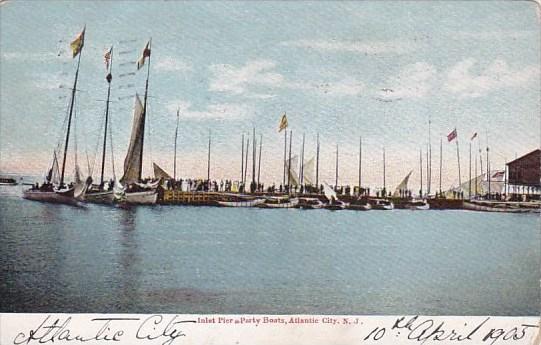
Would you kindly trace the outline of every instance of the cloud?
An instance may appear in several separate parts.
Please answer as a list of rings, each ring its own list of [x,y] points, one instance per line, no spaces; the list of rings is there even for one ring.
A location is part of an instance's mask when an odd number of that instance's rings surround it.
[[[177,58],[167,56],[158,60],[156,64],[155,69],[159,71],[174,72],[184,72],[192,70],[192,66],[190,64],[183,61]]]
[[[227,64],[214,65],[210,66],[210,71],[212,75],[209,91],[228,92],[235,94],[241,94],[246,92],[249,86],[277,87],[283,82],[284,78],[281,74],[270,70],[275,68],[276,64],[268,60],[249,61],[246,65],[238,68]]]
[[[506,88],[513,88],[525,86],[534,81],[539,79],[539,66],[526,66],[521,69],[512,69],[505,60],[497,59],[487,66],[484,70],[476,73],[471,70],[477,65],[477,60],[473,58],[468,58],[461,61],[451,68],[447,73],[444,89],[461,97],[477,98],[494,91]]]
[[[376,97],[384,101],[389,101],[406,98],[411,99],[416,99],[425,97],[434,88],[436,81],[436,68],[428,63],[422,62],[418,62],[406,66],[399,72],[398,76],[390,78],[387,81],[385,87],[376,92]]]
[[[356,41],[318,40],[298,40],[296,41],[290,41],[282,42],[281,45],[291,47],[295,47],[306,48],[321,51],[358,53],[367,54],[379,54],[390,53],[401,54],[413,51],[415,48],[413,44],[400,41],[372,41],[374,42]]]
[[[237,95],[243,94],[245,97],[253,99],[268,99],[276,96],[267,92],[257,92],[264,88],[297,90],[309,92],[316,92],[329,95],[342,96],[351,96],[358,95],[365,87],[363,83],[351,77],[347,77],[336,81],[289,81],[281,74],[275,71],[276,63],[268,60],[257,60],[246,63],[243,67],[236,67],[224,64],[220,65],[212,65],[210,68],[212,76],[209,89],[210,91],[227,92]]]
[[[4,52],[1,56],[3,61],[24,62],[45,62],[57,59],[60,60],[64,60],[69,61],[70,57],[66,54],[66,50],[62,48],[57,54],[49,52],[43,53],[14,52]]]
[[[191,102],[181,100],[169,102],[166,108],[169,113],[176,113],[178,108],[180,111],[180,115],[182,118],[186,118],[202,120],[209,119],[219,119],[230,120],[248,117],[252,112],[249,106],[241,104],[233,104],[229,103],[213,104],[208,105],[205,110],[193,110]]]

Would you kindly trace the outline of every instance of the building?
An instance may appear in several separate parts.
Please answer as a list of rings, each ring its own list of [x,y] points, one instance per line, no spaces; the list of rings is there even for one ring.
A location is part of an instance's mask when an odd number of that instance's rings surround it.
[[[512,199],[518,199],[522,200],[529,199],[539,199],[541,192],[541,149],[537,149],[506,164],[508,171],[508,175],[507,190]]]

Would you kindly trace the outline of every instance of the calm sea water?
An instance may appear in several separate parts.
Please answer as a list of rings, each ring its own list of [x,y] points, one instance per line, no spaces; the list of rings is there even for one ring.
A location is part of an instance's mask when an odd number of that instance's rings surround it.
[[[232,209],[205,207],[156,206],[122,209],[95,205],[79,208],[28,201],[20,198],[21,187],[0,187],[0,312],[99,312],[252,313],[381,314],[538,315],[540,306],[541,252],[540,224],[538,216],[457,211],[355,211]]]

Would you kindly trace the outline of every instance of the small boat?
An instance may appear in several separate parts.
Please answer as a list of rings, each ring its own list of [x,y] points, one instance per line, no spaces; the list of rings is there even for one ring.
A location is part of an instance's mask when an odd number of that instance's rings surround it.
[[[102,204],[112,204],[115,200],[115,195],[113,190],[94,189],[90,189],[85,193],[84,198],[83,200],[86,202]]]
[[[372,209],[379,210],[392,210],[394,209],[394,205],[391,201],[384,199],[376,199],[372,200],[373,203],[371,204],[372,208]]]
[[[74,189],[73,187],[61,190],[58,190],[52,187],[52,185],[45,185],[38,188],[33,188],[23,191],[23,198],[30,200],[37,201],[53,203],[73,205],[76,206],[80,205],[78,200],[74,196]]]
[[[320,199],[316,198],[299,198],[299,201],[297,205],[297,208],[304,209],[320,209],[324,207],[325,205]]]
[[[496,212],[519,213],[537,213],[541,212],[541,209],[538,207],[522,207],[519,203],[491,202],[472,202],[464,201],[463,204],[464,209],[468,210],[490,212]]]
[[[407,209],[414,210],[428,210],[431,208],[430,207],[429,203],[425,200],[413,200],[409,202],[405,205],[406,210]]]
[[[367,211],[372,209],[371,205],[368,203],[354,202],[356,203],[350,203],[347,207],[347,209],[352,210],[363,211]]]
[[[258,207],[263,208],[291,208],[296,207],[299,203],[299,199],[297,198],[290,198],[287,196],[278,196],[274,197],[269,197],[265,198],[263,203],[257,205]]]
[[[16,185],[18,184],[16,180],[12,178],[0,178],[0,185]]]
[[[158,195],[156,190],[146,190],[148,191],[132,192],[125,192],[125,202],[129,204],[142,205],[151,205],[156,204]]]
[[[265,199],[252,199],[250,200],[227,201],[217,201],[217,202],[219,206],[228,207],[255,207],[265,202]]]
[[[330,210],[342,210],[346,208],[348,204],[340,200],[336,199],[329,202],[328,204],[324,205],[324,208]]]

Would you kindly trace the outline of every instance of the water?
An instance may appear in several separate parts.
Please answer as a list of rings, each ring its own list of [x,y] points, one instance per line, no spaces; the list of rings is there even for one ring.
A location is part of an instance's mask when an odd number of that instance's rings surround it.
[[[376,314],[499,315],[538,315],[540,304],[540,266],[541,258],[539,217],[534,215],[485,213],[462,211],[409,211],[405,210],[358,212],[353,211],[234,209],[202,207],[159,206],[122,209],[96,205],[79,208],[28,201],[20,198],[20,187],[1,187],[0,192],[0,312],[104,312],[245,313]]]

